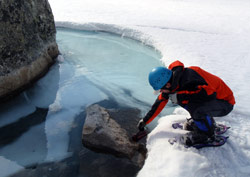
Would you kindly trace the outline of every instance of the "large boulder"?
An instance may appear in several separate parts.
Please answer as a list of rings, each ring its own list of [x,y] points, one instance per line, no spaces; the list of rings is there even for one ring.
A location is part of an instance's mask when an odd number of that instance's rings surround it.
[[[43,76],[47,72],[49,67],[53,64],[55,59],[59,53],[55,35],[56,34],[56,30],[54,22],[54,18],[49,4],[47,0],[1,0],[0,3],[0,72],[0,102],[13,95],[21,91],[32,82]]]
[[[139,115],[140,111],[137,109],[129,108],[108,110],[96,104],[88,107],[86,111],[87,115],[85,121],[82,134],[82,141],[83,145],[90,149],[98,152],[107,153],[114,155],[118,157],[128,158],[136,165],[140,167],[143,165],[146,157],[146,152],[145,141],[141,143],[136,143],[131,140],[132,135],[138,131],[136,125],[140,118]]]

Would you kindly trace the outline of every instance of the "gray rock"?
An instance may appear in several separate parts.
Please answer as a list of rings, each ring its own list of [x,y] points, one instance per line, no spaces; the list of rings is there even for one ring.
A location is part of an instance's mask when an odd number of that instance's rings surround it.
[[[140,119],[139,115],[140,111],[137,109],[128,108],[124,109],[112,110],[108,110],[96,104],[87,108],[87,114],[84,125],[82,135],[82,141],[83,145],[90,149],[98,152],[107,153],[114,155],[118,157],[124,157],[129,159],[136,165],[142,167],[146,156],[146,152],[145,143],[136,143],[131,140],[132,135],[136,133],[137,129],[136,125],[139,119]]]
[[[0,101],[24,89],[27,85],[41,77],[47,72],[49,67],[53,64],[55,59],[59,53],[55,38],[56,30],[54,22],[54,18],[49,4],[47,0],[19,0],[21,1],[13,0],[1,0],[0,3],[0,72]]]

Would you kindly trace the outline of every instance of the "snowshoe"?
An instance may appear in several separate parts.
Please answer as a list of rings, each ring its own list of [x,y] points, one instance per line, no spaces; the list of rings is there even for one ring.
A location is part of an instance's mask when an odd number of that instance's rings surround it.
[[[220,135],[226,132],[230,127],[225,126],[227,125],[220,124],[216,124],[215,127],[215,135]],[[183,129],[184,128],[183,124],[179,123],[173,123],[172,126],[174,129]]]
[[[196,147],[194,148],[199,149],[205,147],[216,147],[224,145],[229,137],[227,136],[220,135],[216,135],[213,141],[209,141],[205,143],[193,144],[195,145],[189,146],[191,147]]]
[[[216,124],[215,129],[215,133],[216,135],[220,135],[226,132],[230,127],[225,126],[227,125],[220,124]]]
[[[197,149],[199,149],[205,147],[216,147],[224,145],[227,141],[227,139],[230,137],[226,136],[220,135],[215,135],[215,136],[214,140],[205,142],[203,143],[194,144],[189,146],[183,143],[181,139],[180,142],[180,144],[184,144],[184,145],[186,148],[193,147]],[[178,139],[176,138],[171,138],[167,141],[172,145],[176,143],[178,143]]]
[[[179,142],[179,143],[184,145],[186,148],[191,147],[193,147],[199,149],[205,147],[214,147],[221,146],[226,143],[227,139],[229,138],[228,136],[218,135],[208,136],[207,134],[192,132],[194,131],[191,131],[186,134],[182,136],[179,138],[171,138],[168,140],[170,144],[174,145],[172,144]],[[174,126],[178,126],[180,125],[176,125]]]

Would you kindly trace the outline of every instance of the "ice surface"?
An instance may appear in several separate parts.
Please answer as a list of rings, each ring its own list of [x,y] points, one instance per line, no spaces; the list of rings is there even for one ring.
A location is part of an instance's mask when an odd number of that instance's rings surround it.
[[[24,93],[27,99],[30,103],[31,104],[37,107],[44,108],[48,108],[48,106],[54,102],[59,86],[59,78],[60,80],[59,71],[59,65],[54,65],[44,77],[35,84],[32,88],[25,91]]]
[[[5,146],[0,149],[0,154],[14,163],[14,162],[21,166],[28,166],[42,162],[43,162],[46,157],[47,152],[46,145],[47,139],[46,141],[46,136],[44,130],[44,123],[41,124],[33,127],[28,131],[23,134],[17,140],[12,143]],[[2,171],[2,165],[0,168],[1,168]]]
[[[73,154],[70,142],[73,138],[77,138],[81,142],[81,137],[71,137],[71,131],[77,127],[81,128],[84,125],[76,125],[75,119],[84,114],[86,106],[105,100],[111,100],[121,106],[127,105],[140,108],[146,110],[154,100],[154,96],[151,89],[148,84],[146,76],[152,66],[157,66],[161,64],[160,60],[160,54],[152,48],[144,45],[137,41],[115,35],[109,33],[81,31],[66,29],[58,29],[57,34],[57,39],[62,55],[59,56],[58,61],[50,70],[46,76],[41,79],[31,88],[22,93],[20,96],[3,106],[0,113],[1,133],[0,155],[14,163],[24,167],[34,167],[38,164],[49,162],[56,162],[65,159]],[[8,173],[13,173],[18,169],[14,168]],[[142,89],[146,95],[139,94]],[[141,67],[141,63],[145,63],[145,67]],[[84,115],[80,118],[84,119]]]
[[[64,50],[70,51],[69,57],[71,58],[70,63],[77,66],[75,73],[77,77],[83,75],[92,82],[106,94],[111,95],[117,99],[123,99],[124,103],[131,102],[135,103],[135,99],[151,104],[154,100],[154,96],[151,94],[152,92],[147,80],[147,73],[155,66],[161,65],[161,62],[159,61],[160,55],[149,47],[146,47],[142,44],[130,39],[121,39],[120,37],[105,33],[98,33],[92,32],[84,33],[80,31],[71,31],[63,29],[58,30],[57,38],[60,42],[60,36],[63,35],[64,39],[63,38],[64,44],[60,47]],[[85,46],[89,50],[82,50]],[[142,94],[141,90],[145,90]],[[131,65],[126,64],[131,62]],[[109,55],[112,53],[113,57]],[[112,92],[109,94],[106,92]],[[67,44],[67,46],[63,45]]]
[[[1,114],[0,119],[0,127],[2,127],[8,124],[12,123],[16,121],[21,117],[26,116],[31,113],[35,111],[35,106],[31,104],[30,103],[26,98],[25,93],[22,94],[12,101],[9,102],[1,106],[0,111]]]
[[[11,175],[13,172],[18,171],[23,169],[23,167],[17,164],[16,163],[9,160],[1,156],[0,155],[0,160],[1,172],[0,176],[2,177]]]

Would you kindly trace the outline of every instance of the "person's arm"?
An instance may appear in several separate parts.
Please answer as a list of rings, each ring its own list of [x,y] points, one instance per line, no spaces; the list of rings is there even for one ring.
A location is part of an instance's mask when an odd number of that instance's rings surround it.
[[[162,110],[168,102],[168,94],[162,93],[157,97],[157,98],[155,102],[152,106],[150,111],[146,114],[144,118],[140,120],[137,126],[138,126],[139,130],[143,130],[146,124],[149,124]]]

